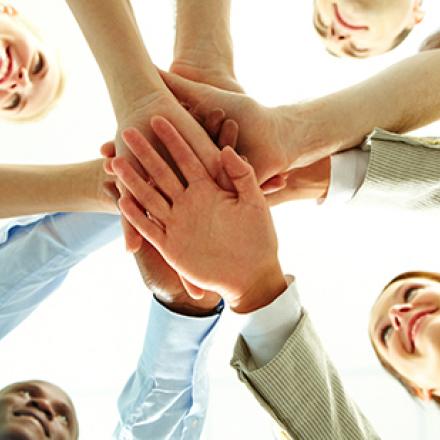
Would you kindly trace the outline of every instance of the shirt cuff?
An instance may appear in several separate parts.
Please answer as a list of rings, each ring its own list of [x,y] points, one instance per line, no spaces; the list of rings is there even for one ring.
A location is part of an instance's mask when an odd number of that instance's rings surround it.
[[[326,203],[341,204],[348,202],[352,199],[362,184],[366,175],[370,153],[359,149],[353,149],[348,151],[331,156],[331,174],[329,188],[326,199]]]
[[[296,286],[293,277],[288,277],[289,287],[274,301],[263,308],[243,316],[242,330],[241,333],[248,347],[257,368],[260,368],[272,360],[281,350],[285,343],[293,332],[301,317],[302,310]]]
[[[152,300],[143,353],[140,362],[141,369],[148,376],[173,380],[192,381],[194,362],[199,361],[198,357],[201,346],[211,333],[218,321],[221,313],[205,317],[194,317],[177,314],[166,308],[154,298]]]

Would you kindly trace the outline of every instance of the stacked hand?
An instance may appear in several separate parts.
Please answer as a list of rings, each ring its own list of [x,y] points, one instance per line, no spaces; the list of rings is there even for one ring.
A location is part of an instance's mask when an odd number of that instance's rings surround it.
[[[145,181],[140,173],[124,158],[115,158],[112,163],[113,170],[129,191],[132,197],[123,196],[119,201],[120,210],[130,223],[160,254],[170,267],[174,269],[188,292],[194,297],[206,297],[206,291],[215,291],[222,295],[237,312],[248,312],[269,303],[287,287],[277,259],[277,242],[271,218],[263,195],[257,183],[253,169],[230,148],[226,147],[220,154],[220,165],[233,183],[236,192],[224,190],[216,182],[198,157],[169,121],[161,117],[154,117],[151,122],[152,130],[166,147],[186,180],[185,186],[147,140],[137,130],[129,129],[124,132],[124,139],[132,152],[154,183]]]

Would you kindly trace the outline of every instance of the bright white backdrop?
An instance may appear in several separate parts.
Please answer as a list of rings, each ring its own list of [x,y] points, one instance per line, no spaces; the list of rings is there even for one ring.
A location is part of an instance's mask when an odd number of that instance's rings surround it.
[[[280,240],[280,256],[285,271],[297,275],[303,302],[309,310],[328,351],[343,375],[348,388],[385,439],[431,439],[439,437],[440,420],[435,409],[421,409],[379,368],[370,349],[366,333],[368,311],[381,287],[389,278],[402,271],[417,268],[438,270],[438,245],[435,218],[402,212],[367,211],[315,206],[309,202],[276,208],[273,212]],[[135,366],[141,349],[148,312],[150,293],[143,287],[132,260],[120,240],[91,256],[73,270],[61,289],[24,323],[0,343],[0,385],[26,378],[46,378],[67,388],[78,408],[83,440],[109,438],[117,420],[116,399],[125,381]],[[440,6],[435,0],[425,1],[427,16],[424,23],[412,33],[403,46],[389,54],[370,60],[338,60],[325,52],[311,27],[311,1],[275,0],[233,0],[232,24],[238,77],[248,93],[267,105],[295,102],[334,91],[368,77],[398,60],[415,53],[422,39],[437,28]],[[66,93],[58,109],[45,120],[33,125],[1,125],[0,159],[2,163],[65,163],[95,158],[102,142],[112,138],[115,125],[105,87],[90,52],[64,2],[52,0],[18,0],[13,3],[43,28],[60,50],[68,77]],[[212,353],[210,373],[212,388],[211,400],[205,435],[206,439],[268,439],[272,426],[227,365],[238,327],[233,316],[226,313]],[[134,5],[146,43],[156,63],[164,69],[171,63],[174,32],[174,6],[172,0],[151,2],[133,0]],[[421,134],[439,135],[440,126],[422,129]]]

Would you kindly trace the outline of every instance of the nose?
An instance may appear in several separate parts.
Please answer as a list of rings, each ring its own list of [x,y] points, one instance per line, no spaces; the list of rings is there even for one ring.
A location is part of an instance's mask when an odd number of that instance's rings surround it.
[[[399,305],[394,305],[389,311],[389,316],[394,329],[398,330],[402,327],[402,323],[409,318],[409,315],[412,308],[412,305],[408,304],[397,304]]]
[[[28,402],[27,406],[35,408],[44,413],[49,421],[51,421],[54,417],[54,411],[51,405],[47,399],[43,398],[33,398]]]
[[[347,40],[350,36],[347,32],[340,29],[334,24],[336,23],[330,23],[332,24],[328,27],[327,34],[328,39],[329,39],[333,41],[343,41]]]
[[[25,92],[30,87],[31,83],[27,69],[24,67],[20,67],[15,73],[12,77],[10,83],[9,88],[15,92]]]

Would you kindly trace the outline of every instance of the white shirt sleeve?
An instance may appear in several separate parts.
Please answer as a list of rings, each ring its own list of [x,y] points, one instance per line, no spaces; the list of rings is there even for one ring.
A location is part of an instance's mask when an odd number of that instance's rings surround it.
[[[364,181],[367,171],[370,153],[357,148],[331,156],[331,175],[328,193],[324,203],[341,204],[348,202],[352,199]]]
[[[249,349],[257,368],[261,367],[272,360],[281,350],[283,346],[294,330],[301,317],[302,309],[295,283],[293,277],[288,277],[289,286],[284,293],[280,295],[277,299],[265,307],[249,314],[243,315],[242,329],[241,333]]]

